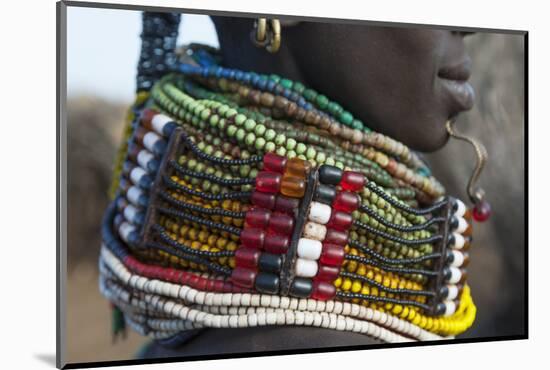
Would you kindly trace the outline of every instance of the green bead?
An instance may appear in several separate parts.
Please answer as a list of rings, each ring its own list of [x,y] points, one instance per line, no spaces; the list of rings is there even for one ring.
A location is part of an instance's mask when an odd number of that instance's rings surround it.
[[[267,142],[265,145],[265,151],[268,152],[274,152],[276,148],[276,147],[275,143],[271,142]]]
[[[244,124],[244,126],[245,130],[250,131],[251,131],[255,128],[256,124],[256,122],[255,121],[251,119],[247,119]]]
[[[296,146],[295,150],[298,155],[305,153],[306,149],[307,149],[306,145],[302,143],[298,143]]]
[[[309,147],[306,152],[306,158],[309,160],[313,160],[317,154],[315,149],[313,147]]]
[[[325,163],[326,159],[326,157],[325,153],[321,152],[317,152],[317,154],[315,158],[316,161],[321,164]]]
[[[237,131],[235,136],[238,141],[242,142],[244,139],[246,135],[246,131],[244,129],[240,128]]]
[[[277,154],[281,156],[285,156],[287,153],[286,148],[281,146],[277,148],[276,153]]]
[[[227,127],[227,135],[230,137],[234,137],[238,129],[235,125],[229,125],[231,126]]]
[[[231,108],[229,109],[225,112],[225,116],[226,118],[230,118],[234,116],[238,113],[235,109]]]
[[[219,116],[217,115],[212,115],[209,120],[210,124],[212,127],[216,127],[219,121]]]
[[[325,109],[329,102],[328,98],[325,95],[319,94],[316,99],[315,102],[320,109]]]
[[[305,87],[302,83],[298,82],[294,82],[293,85],[293,90],[299,94],[302,94],[304,92],[305,88]]]
[[[285,144],[286,140],[287,140],[285,135],[283,134],[277,134],[275,138],[274,137],[274,142],[277,146],[281,146],[281,145]]]
[[[289,158],[293,158],[297,156],[296,152],[292,150],[288,150],[286,154],[287,157]]]
[[[263,136],[266,130],[266,127],[264,125],[260,124],[259,124],[255,126],[254,131],[257,136]]]
[[[275,130],[271,129],[267,129],[265,132],[264,138],[268,141],[272,141],[276,138],[277,134]]]
[[[300,154],[296,156],[299,157],[297,158],[304,160],[306,160],[307,159],[304,154]]]
[[[210,109],[204,109],[201,113],[201,118],[202,120],[206,120],[210,117],[211,111]]]
[[[325,164],[329,165],[334,166],[335,162],[334,158],[332,157],[328,157],[325,162]]]
[[[345,111],[340,114],[340,121],[346,125],[351,125],[351,124],[353,120],[353,116],[349,112]]]
[[[281,77],[275,74],[272,74],[268,77],[272,80],[277,83],[281,81]]]
[[[280,79],[279,84],[283,87],[291,90],[293,83],[291,80],[283,78],[284,79]]]
[[[364,128],[363,122],[359,120],[355,119],[354,119],[351,124],[351,127],[358,130],[363,130]]]
[[[243,124],[246,120],[247,119],[245,115],[243,114],[237,114],[235,117],[235,124],[239,126]]]
[[[250,171],[250,166],[248,165],[244,165],[239,167],[239,172],[240,176],[244,177],[248,177],[248,175]]]
[[[343,109],[338,103],[334,102],[330,102],[327,107],[328,110],[331,114],[336,115],[340,114],[341,113]]]
[[[311,89],[306,89],[303,91],[303,95],[306,100],[312,101],[316,98],[317,94],[318,93]]]
[[[288,138],[286,141],[286,148],[287,150],[291,150],[293,151],[297,144],[296,140],[292,139],[293,138]]]
[[[262,150],[266,144],[266,140],[264,138],[260,137],[258,138],[257,138],[255,142],[255,146],[256,150]]]
[[[251,132],[247,134],[245,138],[245,144],[250,146],[254,144],[256,140],[256,137],[254,133]]]

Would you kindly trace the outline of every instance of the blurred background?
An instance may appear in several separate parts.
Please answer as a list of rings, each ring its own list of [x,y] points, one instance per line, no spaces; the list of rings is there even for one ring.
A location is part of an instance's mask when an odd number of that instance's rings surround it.
[[[97,262],[100,240],[100,224],[103,212],[108,203],[108,191],[116,150],[121,139],[125,113],[134,96],[136,66],[139,53],[139,35],[141,31],[141,13],[136,11],[69,7],[67,31],[68,147],[68,209],[67,362],[122,360],[132,358],[146,339],[129,330],[126,340],[112,341],[109,303],[99,294]],[[490,159],[480,181],[493,208],[493,217],[484,224],[477,224],[469,269],[469,281],[478,310],[477,319],[472,328],[460,337],[474,338],[520,334],[524,333],[525,264],[524,185],[524,53],[523,35],[479,33],[466,41],[474,66],[471,80],[477,94],[475,108],[460,117],[457,127],[465,133],[478,138],[486,145]],[[473,151],[465,142],[451,141],[443,150],[427,155],[434,173],[452,193],[466,200],[465,186],[475,163]],[[180,27],[179,43],[199,42],[218,47],[217,35],[208,16],[184,15]]]

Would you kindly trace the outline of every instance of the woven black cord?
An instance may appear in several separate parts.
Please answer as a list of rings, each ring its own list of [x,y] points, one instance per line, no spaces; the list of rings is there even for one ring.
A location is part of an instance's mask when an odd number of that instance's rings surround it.
[[[210,228],[215,228],[238,236],[241,232],[241,229],[224,224],[205,219],[191,214],[163,207],[156,208],[161,213],[176,217],[182,218],[187,220],[193,222],[206,226]]]
[[[409,226],[405,226],[392,223],[388,221],[366,205],[362,205],[359,210],[363,211],[380,223],[385,226],[396,230],[402,232],[410,232],[423,230],[427,228],[436,223],[444,222],[447,220],[443,217],[434,217],[430,219],[425,223]]]
[[[227,210],[220,208],[206,208],[175,199],[170,194],[165,191],[161,191],[158,193],[161,198],[169,203],[173,206],[208,215],[218,215],[223,217],[240,218],[240,219],[245,218],[246,212],[238,212]]]
[[[400,265],[411,264],[416,264],[424,262],[428,260],[435,259],[441,257],[441,253],[438,252],[424,255],[419,257],[411,258],[396,259],[388,258],[378,253],[367,246],[360,243],[355,239],[349,239],[348,243],[350,247],[356,248],[365,253],[368,254],[386,264],[396,264]]]
[[[366,277],[361,275],[345,271],[341,271],[340,276],[352,279],[361,281],[367,283],[376,287],[383,291],[394,294],[410,295],[423,296],[429,296],[431,297],[436,295],[435,292],[429,291],[418,290],[404,289],[396,289],[384,286],[384,285]]]
[[[369,225],[354,219],[353,224],[354,226],[362,228],[369,232],[373,234],[394,242],[401,244],[408,245],[414,245],[431,244],[439,241],[444,237],[441,235],[435,235],[428,238],[422,239],[414,239],[410,240],[395,236],[385,232],[379,230]]]
[[[406,300],[401,300],[393,298],[386,297],[382,297],[349,292],[337,291],[336,296],[341,298],[352,299],[360,299],[369,301],[374,302],[379,302],[396,304],[414,306],[418,307],[426,311],[430,311],[431,307],[425,304],[420,303],[416,301]]]
[[[367,264],[376,267],[378,267],[387,271],[399,273],[404,274],[416,274],[428,276],[433,277],[438,275],[438,272],[434,271],[417,269],[407,268],[394,267],[381,264],[376,261],[363,257],[355,255],[346,254],[344,259],[355,261],[363,264]]]
[[[408,213],[416,215],[423,215],[434,212],[438,210],[447,204],[447,198],[427,208],[422,209],[418,209],[410,207],[406,205],[401,202],[396,200],[389,195],[382,189],[378,187],[374,182],[367,182],[367,187],[381,197],[386,201],[395,207]]]
[[[209,174],[189,170],[180,165],[174,160],[170,160],[169,164],[179,173],[183,175],[201,179],[204,179],[220,185],[227,186],[235,186],[250,185],[255,184],[255,178],[245,178],[227,179]]]
[[[229,193],[213,194],[201,192],[179,184],[171,179],[168,175],[164,174],[163,176],[163,180],[166,185],[171,188],[182,191],[193,196],[196,196],[208,200],[216,200],[239,199],[246,199],[250,197],[251,193],[250,191],[231,192]]]

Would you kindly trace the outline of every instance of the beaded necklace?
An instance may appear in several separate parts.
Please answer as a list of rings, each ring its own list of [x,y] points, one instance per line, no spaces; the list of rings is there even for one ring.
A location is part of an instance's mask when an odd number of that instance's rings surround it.
[[[100,258],[100,289],[132,328],[159,340],[176,341],[181,331],[203,327],[244,327],[262,325],[309,325],[363,333],[386,341],[431,340],[455,336],[472,325],[476,312],[466,280],[472,234],[472,212],[458,199],[444,195],[444,190],[420,158],[403,144],[371,130],[339,104],[297,82],[274,75],[269,76],[222,67],[216,51],[195,44],[174,55],[177,16],[145,13],[142,52],[138,77],[138,97],[128,116],[127,139],[121,149],[112,190],[113,201],[106,213],[102,229],[103,242]],[[161,37],[166,53],[152,52]],[[153,59],[163,53],[162,61]]]

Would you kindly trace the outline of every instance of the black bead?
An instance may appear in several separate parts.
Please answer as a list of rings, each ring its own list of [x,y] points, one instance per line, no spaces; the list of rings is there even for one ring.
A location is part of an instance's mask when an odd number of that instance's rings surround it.
[[[439,296],[444,299],[445,298],[448,296],[449,292],[449,290],[447,286],[443,285],[439,290]]]
[[[311,280],[310,279],[300,278],[295,278],[290,287],[290,291],[289,292],[292,296],[300,298],[308,298],[310,295],[312,291],[313,285]]]
[[[440,316],[438,315],[443,315],[445,313],[446,307],[444,303],[440,303],[436,306],[434,314]]]
[[[315,201],[330,205],[332,204],[333,200],[336,195],[336,190],[334,187],[327,185],[322,184],[318,184],[317,188],[316,189],[314,199]]]
[[[446,253],[446,258],[445,260],[447,264],[451,264],[454,260],[454,255],[452,250],[447,250]]]
[[[261,272],[256,276],[255,285],[256,290],[262,293],[271,294],[275,294],[279,292],[279,277],[271,273]]]
[[[449,226],[451,230],[456,230],[458,228],[459,224],[458,218],[455,216],[453,216],[450,221]]]
[[[319,180],[322,184],[331,185],[338,185],[342,177],[343,171],[335,166],[325,165],[320,166],[318,171],[319,175]]]
[[[450,269],[449,267],[445,267],[443,270],[443,276],[445,281],[447,281],[451,278],[452,274]]]
[[[270,253],[262,253],[260,256],[258,266],[260,271],[264,272],[279,273],[282,267],[282,256]]]
[[[451,246],[454,245],[455,241],[455,238],[453,234],[452,233],[449,235],[448,242],[447,246]]]

